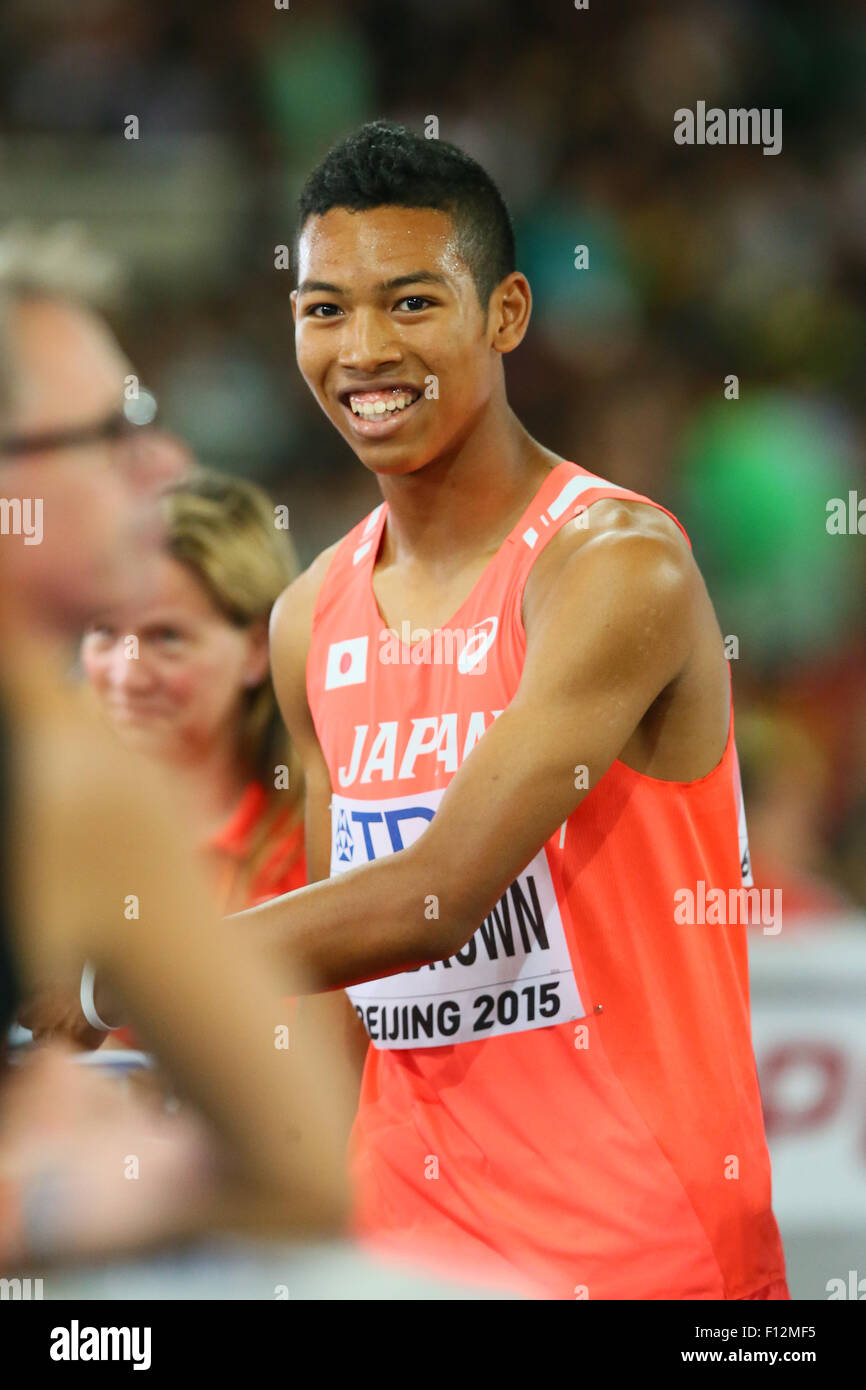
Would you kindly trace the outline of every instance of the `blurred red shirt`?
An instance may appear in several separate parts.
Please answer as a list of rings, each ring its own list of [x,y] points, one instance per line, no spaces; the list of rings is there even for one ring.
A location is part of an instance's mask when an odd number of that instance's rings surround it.
[[[202,850],[213,862],[218,904],[223,911],[242,910],[304,886],[307,882],[302,819],[292,822],[291,811],[279,812],[267,830],[264,845],[259,845],[263,823],[269,812],[268,794],[261,782],[251,781],[244,790],[235,810],[221,829],[202,846]],[[245,887],[243,881],[249,858],[255,853],[256,860]],[[240,890],[241,902],[231,902]]]

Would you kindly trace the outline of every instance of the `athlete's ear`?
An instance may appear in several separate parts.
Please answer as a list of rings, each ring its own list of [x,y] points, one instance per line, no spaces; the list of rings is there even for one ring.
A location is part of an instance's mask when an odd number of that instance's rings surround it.
[[[511,351],[519,345],[527,330],[531,314],[532,296],[528,280],[521,272],[515,271],[503,279],[491,295],[488,317],[488,322],[492,329],[491,345],[495,350],[503,353]]]
[[[296,288],[290,292],[290,299],[292,310],[293,320],[296,324],[297,318],[297,306],[298,292]]]

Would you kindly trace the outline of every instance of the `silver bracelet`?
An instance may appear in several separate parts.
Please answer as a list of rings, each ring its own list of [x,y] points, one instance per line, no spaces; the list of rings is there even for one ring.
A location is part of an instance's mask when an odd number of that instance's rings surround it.
[[[82,972],[80,992],[80,1002],[82,1011],[90,1026],[101,1031],[108,1032],[113,1031],[112,1026],[105,1023],[96,1010],[94,996],[95,974],[95,968],[90,962],[86,962]]]

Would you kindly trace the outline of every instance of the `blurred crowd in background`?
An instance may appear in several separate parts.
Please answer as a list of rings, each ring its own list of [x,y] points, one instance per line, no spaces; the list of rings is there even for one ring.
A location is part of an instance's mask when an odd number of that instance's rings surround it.
[[[866,535],[827,532],[830,499],[866,496],[866,120],[866,8],[860,3],[648,3],[631,7],[508,0],[351,0],[293,0],[284,10],[267,0],[75,0],[6,0],[0,49],[0,226],[77,221],[123,270],[106,306],[124,345],[159,400],[163,420],[205,465],[255,479],[290,508],[292,540],[305,563],[380,501],[377,485],[318,411],[294,364],[290,269],[277,269],[278,248],[291,245],[299,184],[332,141],[363,121],[384,115],[419,131],[435,116],[439,134],[473,154],[497,180],[514,215],[519,258],[536,298],[530,337],[507,365],[511,405],[540,442],[606,478],[650,495],[677,512],[689,532],[732,653],[737,727],[756,883],[782,890],[786,926],[822,923],[866,909]],[[755,146],[677,146],[674,112],[702,100],[709,106],[781,108],[784,146],[776,157]],[[588,247],[588,269],[575,268],[575,247]]]

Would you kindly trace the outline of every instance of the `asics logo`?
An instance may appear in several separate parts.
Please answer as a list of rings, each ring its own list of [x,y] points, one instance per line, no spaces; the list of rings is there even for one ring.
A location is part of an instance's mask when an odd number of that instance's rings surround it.
[[[472,628],[457,660],[457,669],[462,674],[467,674],[485,661],[487,653],[495,640],[498,628],[498,617],[493,616],[483,620]]]

